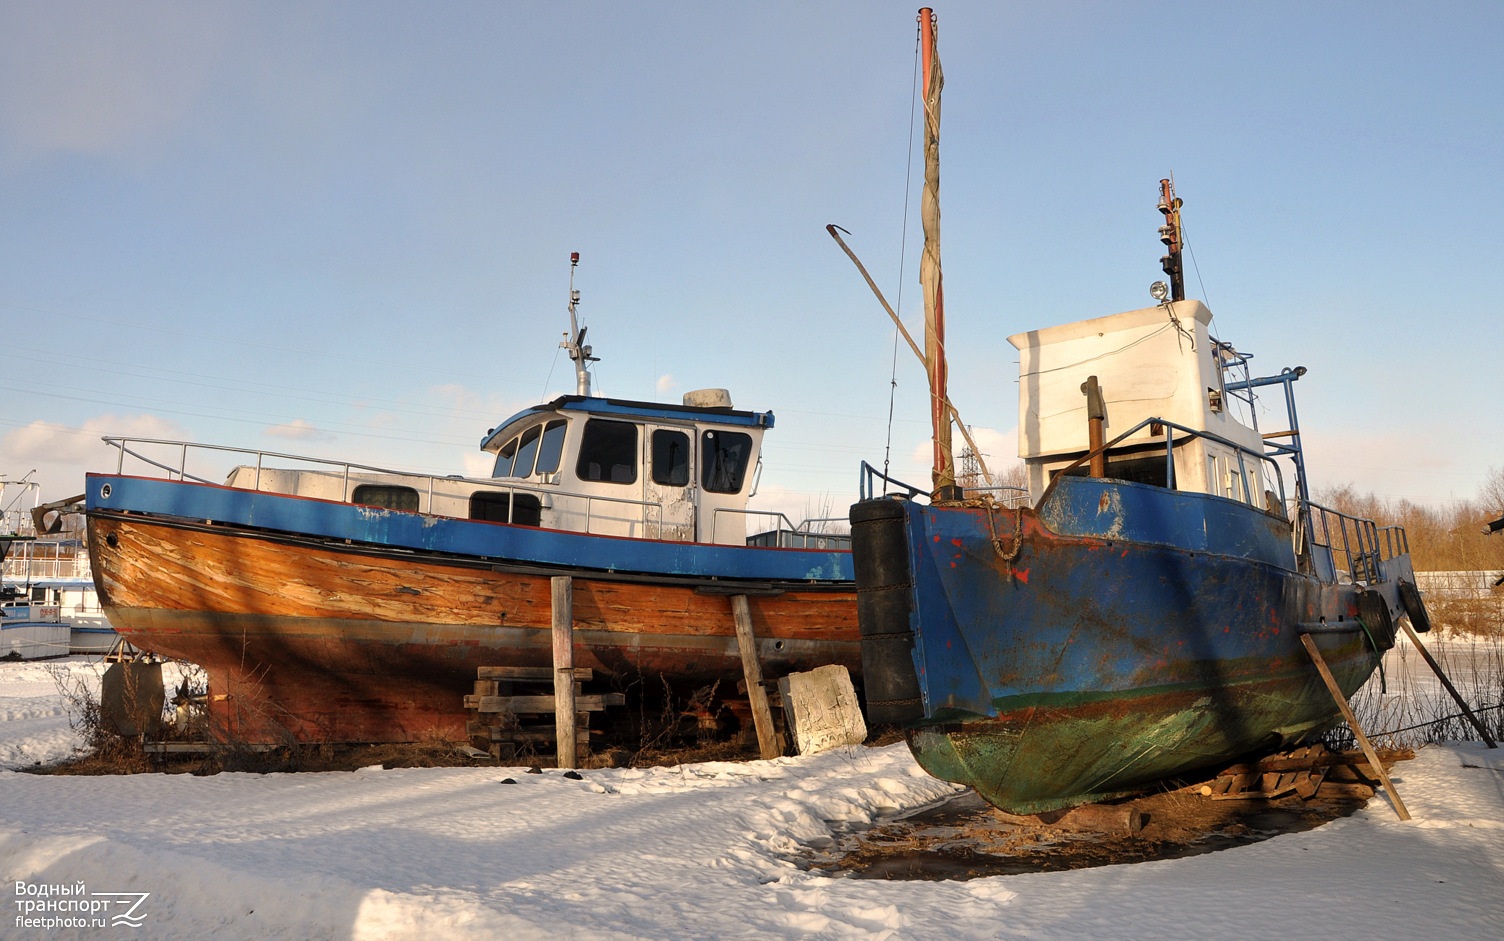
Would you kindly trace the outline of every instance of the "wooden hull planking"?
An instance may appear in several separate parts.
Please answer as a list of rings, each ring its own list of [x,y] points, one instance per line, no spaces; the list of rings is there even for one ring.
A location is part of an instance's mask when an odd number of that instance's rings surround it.
[[[222,733],[243,741],[409,741],[427,737],[464,738],[468,712],[462,707],[480,666],[549,666],[552,661],[551,575],[569,572],[521,571],[468,559],[275,536],[225,526],[199,525],[135,514],[94,514],[89,525],[95,577],[102,605],[117,631],[142,649],[201,665],[209,674],[211,722]],[[741,668],[729,598],[737,585],[598,573],[574,577],[575,665],[600,671],[622,685],[662,675],[679,686],[736,680]],[[833,662],[860,669],[853,587],[849,583],[770,590],[766,585],[745,586],[764,669],[785,672]]]

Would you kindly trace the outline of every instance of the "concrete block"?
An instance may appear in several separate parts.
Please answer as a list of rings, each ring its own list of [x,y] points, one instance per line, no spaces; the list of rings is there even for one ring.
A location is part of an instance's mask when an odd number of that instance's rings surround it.
[[[867,730],[847,667],[829,664],[811,671],[791,674],[779,680],[779,689],[789,728],[799,754],[810,754],[846,745],[860,744],[866,739]]]

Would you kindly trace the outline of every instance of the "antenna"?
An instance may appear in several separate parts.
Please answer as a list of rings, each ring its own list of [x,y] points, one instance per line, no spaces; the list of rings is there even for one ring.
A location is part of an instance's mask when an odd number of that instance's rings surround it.
[[[1170,300],[1175,301],[1185,300],[1182,260],[1182,244],[1180,218],[1182,200],[1175,196],[1172,179],[1161,179],[1160,184],[1161,195],[1157,208],[1165,217],[1165,224],[1159,228],[1159,237],[1169,252],[1161,258],[1162,269],[1170,277]]]
[[[600,360],[592,355],[592,348],[584,343],[587,328],[578,327],[577,306],[580,300],[580,293],[574,286],[574,278],[580,257],[579,252],[572,252],[570,258],[570,297],[568,307],[570,322],[570,329],[560,347],[565,349],[575,365],[577,384],[577,394],[589,397],[591,380],[589,364]]]

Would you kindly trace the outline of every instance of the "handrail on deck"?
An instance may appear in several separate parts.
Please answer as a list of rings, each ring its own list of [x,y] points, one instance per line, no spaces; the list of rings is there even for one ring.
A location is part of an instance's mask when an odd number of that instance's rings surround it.
[[[1231,448],[1238,455],[1239,475],[1245,496],[1252,493],[1248,486],[1248,470],[1244,455],[1265,462],[1271,470],[1279,489],[1278,497],[1281,507],[1285,501],[1285,489],[1282,472],[1277,462],[1270,455],[1252,450],[1247,446],[1211,432],[1192,428],[1157,417],[1145,419],[1110,441],[1088,452],[1057,472],[1046,487],[1036,506],[1042,506],[1050,499],[1061,479],[1099,454],[1104,454],[1145,427],[1158,426],[1164,429],[1167,479],[1168,486],[1173,490],[1175,481],[1174,464],[1175,430],[1184,433],[1189,439],[1204,438]]]
[[[846,537],[849,533],[829,532],[815,532],[812,527],[816,524],[831,523],[848,523],[847,517],[821,517],[809,518],[798,524],[794,524],[782,511],[731,507],[717,507],[712,510],[712,540],[719,524],[719,517],[722,513],[747,517],[763,517],[771,519],[774,527],[770,532],[774,533],[776,542],[781,544],[783,532],[787,532],[792,537],[801,537],[806,548],[810,539],[827,536]]]
[[[963,487],[963,493],[968,499],[974,494],[998,493],[1001,497],[1000,504],[1010,509],[1020,506],[1027,506],[1028,488],[1009,485],[992,485],[979,487]]]
[[[1403,527],[1396,525],[1380,527],[1373,520],[1355,516],[1308,501],[1307,506],[1312,521],[1310,540],[1312,546],[1326,549],[1335,555],[1339,548],[1346,565],[1345,571],[1355,580],[1370,583],[1384,580],[1381,564],[1408,553],[1408,539]]]
[[[105,436],[103,441],[118,450],[117,473],[124,474],[124,458],[128,455],[179,479],[217,486],[222,483],[187,473],[186,469],[190,450],[254,457],[253,489],[260,493],[265,459],[292,461],[332,468],[341,475],[343,500],[350,500],[352,471],[426,481],[426,507],[418,511],[432,516],[436,482],[461,483],[482,486],[495,493],[530,493],[542,498],[558,495],[551,487],[530,484],[503,482],[503,478],[476,478],[460,475],[435,475],[296,454],[164,439]],[[598,503],[644,508],[642,525],[652,525],[655,510],[657,525],[662,526],[664,508],[662,502],[575,492],[569,495],[585,501],[585,532],[590,532]],[[179,462],[176,467],[133,449],[131,444],[179,447]]]
[[[878,470],[865,460],[861,464],[859,482],[859,497],[862,501],[873,499],[877,496],[875,488],[875,481],[880,480],[886,484],[890,484],[904,491],[903,497],[909,499],[927,495],[926,491],[890,476]],[[884,487],[884,495],[888,491]]]

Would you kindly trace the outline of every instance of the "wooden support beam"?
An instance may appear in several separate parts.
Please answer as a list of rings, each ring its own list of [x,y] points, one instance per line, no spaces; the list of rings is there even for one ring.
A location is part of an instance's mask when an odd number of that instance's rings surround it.
[[[555,712],[559,706],[557,695],[525,695],[465,696],[464,707],[482,713],[544,714]],[[578,694],[574,695],[573,712],[577,714],[601,711],[612,706],[625,705],[625,694],[617,693],[593,694]]]
[[[1423,644],[1410,623],[1408,616],[1399,622],[1409,638],[1428,664],[1447,691],[1459,706],[1468,720],[1483,739],[1488,748],[1497,748],[1497,744],[1446,675],[1440,666]]]
[[[570,576],[556,576],[551,579],[552,597],[552,626],[557,767],[573,769],[578,766],[576,701],[573,656],[572,581]]]
[[[1301,640],[1344,718],[1352,730],[1369,762],[1391,800],[1397,813],[1401,820],[1410,820],[1411,816],[1397,792],[1369,740],[1359,724],[1338,684],[1324,660],[1313,638],[1309,634],[1301,633]]]
[[[731,599],[738,646],[742,661],[748,697],[758,738],[760,754],[763,759],[773,759],[781,756],[782,750],[779,746],[758,657],[747,595],[735,594]]]
[[[554,671],[552,667],[488,666],[477,667],[477,675],[479,680],[506,680],[521,681],[530,680],[552,682]],[[576,667],[573,672],[576,681],[591,681],[594,676],[594,671],[587,667]]]

